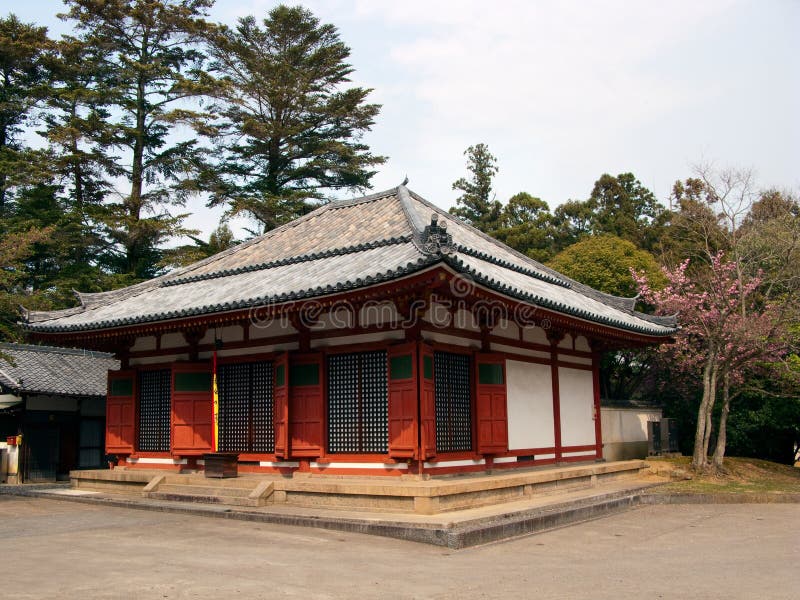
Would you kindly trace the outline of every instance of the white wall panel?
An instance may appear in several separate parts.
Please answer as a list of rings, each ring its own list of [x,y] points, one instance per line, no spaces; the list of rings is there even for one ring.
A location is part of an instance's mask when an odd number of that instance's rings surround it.
[[[509,450],[519,449],[551,447],[554,445],[554,433],[551,367],[547,365],[508,360],[506,364],[507,376],[507,399]]]
[[[593,379],[592,371],[559,367],[559,386],[562,446],[582,446],[596,443],[595,435]]]

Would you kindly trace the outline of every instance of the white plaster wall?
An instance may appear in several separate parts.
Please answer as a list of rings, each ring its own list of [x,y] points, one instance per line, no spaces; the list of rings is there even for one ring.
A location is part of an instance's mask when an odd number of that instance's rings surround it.
[[[254,347],[231,349],[223,349],[217,352],[218,358],[264,354],[274,352],[298,350],[299,344],[295,342],[288,342],[288,343],[268,345]],[[199,360],[209,360],[212,356],[213,352],[201,352],[198,356]]]
[[[405,339],[405,332],[401,330],[392,330],[392,331],[336,337],[311,340],[311,348],[321,348],[352,344],[366,344],[384,341],[395,341]]]
[[[156,346],[156,336],[144,336],[142,337],[137,337],[132,347],[131,346],[131,351],[138,351],[155,350]]]
[[[199,344],[213,344],[216,338],[224,342],[236,342],[244,340],[244,328],[240,325],[230,325],[232,326],[216,327],[210,327],[205,333]]]
[[[504,352],[543,359],[549,361],[551,357],[549,352],[535,350],[531,350],[517,346],[492,342],[491,347],[492,351]]]
[[[310,326],[310,331],[323,331],[332,330],[349,329],[355,326],[355,318],[356,316],[350,308],[343,306],[336,306],[330,311],[320,314],[316,322]]]
[[[537,327],[526,327],[523,331],[523,340],[528,342],[544,344],[549,346],[549,341],[546,334],[545,330],[541,328]]]
[[[474,314],[470,311],[462,308],[456,311],[452,325],[457,328],[472,331],[478,331],[481,329],[476,322]]]
[[[250,339],[259,339],[297,333],[295,329],[289,322],[288,318],[279,316],[274,318],[268,317],[260,318],[259,313],[256,312],[251,321],[249,335]]]
[[[573,339],[570,334],[566,334],[563,338],[558,345],[559,348],[569,349],[573,349]]]
[[[183,360],[188,360],[189,357],[188,353],[158,356],[145,357],[131,358],[130,362],[131,366],[139,366],[151,364],[167,364]]]
[[[550,447],[554,446],[554,432],[551,366],[519,361],[506,360],[507,384],[507,401],[509,450]]]
[[[365,326],[383,324],[395,324],[400,322],[402,318],[398,312],[394,303],[386,301],[387,302],[366,302],[359,312],[359,322],[361,326]]]
[[[450,326],[452,319],[449,307],[441,303],[432,303],[423,316],[423,320],[438,327],[446,327]]]
[[[426,341],[436,342],[446,344],[462,346],[476,348],[480,347],[480,341],[436,332],[424,331],[422,334],[423,339]]]
[[[592,358],[574,356],[565,354],[559,354],[558,357],[559,361],[568,362],[590,366],[592,365]]]
[[[575,340],[575,350],[581,351],[590,352],[591,348],[588,341],[586,337],[582,336],[578,336]]]
[[[647,442],[647,422],[652,421],[660,421],[662,414],[661,409],[640,409],[610,408],[602,407],[601,412],[602,434],[604,443]]]
[[[187,346],[187,343],[182,333],[178,332],[164,333],[161,338],[161,349],[174,348],[178,348]]]
[[[593,417],[594,408],[593,377],[591,371],[559,367],[559,386],[562,446],[582,446],[596,443],[595,434],[595,425]]]
[[[509,321],[506,319],[502,319],[492,331],[493,335],[515,339],[519,339],[519,327],[513,322]]]

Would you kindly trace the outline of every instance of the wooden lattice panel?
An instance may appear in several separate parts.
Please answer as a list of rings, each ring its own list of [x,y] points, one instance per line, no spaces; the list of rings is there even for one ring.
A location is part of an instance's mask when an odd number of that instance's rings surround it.
[[[238,452],[270,453],[274,452],[274,433],[273,420],[274,388],[272,363],[268,361],[247,363],[236,363],[219,365],[218,372],[219,414],[219,451]]]
[[[166,452],[170,450],[171,396],[171,370],[167,369],[160,370],[147,370],[139,372],[139,409],[138,450],[148,452]]]
[[[387,356],[385,351],[366,352],[330,355],[328,361],[328,451],[332,453],[386,453],[388,449],[388,391]]]
[[[434,352],[435,403],[436,413],[436,452],[447,452],[468,451],[472,449],[471,396],[470,356],[466,355],[446,352]]]

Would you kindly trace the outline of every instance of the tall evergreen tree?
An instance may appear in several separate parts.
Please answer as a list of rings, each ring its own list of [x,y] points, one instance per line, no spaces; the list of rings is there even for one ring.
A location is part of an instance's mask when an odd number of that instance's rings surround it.
[[[621,173],[615,177],[604,173],[595,183],[588,202],[595,212],[593,233],[613,235],[632,242],[642,249],[650,251],[654,249],[663,230],[666,214],[663,206],[659,204],[654,194],[648,189],[631,173]]]
[[[490,232],[498,228],[502,207],[501,203],[494,199],[490,199],[492,188],[492,180],[498,171],[496,157],[491,154],[487,145],[483,143],[468,147],[464,154],[467,158],[467,168],[472,175],[468,178],[463,177],[452,183],[452,189],[463,192],[456,201],[458,206],[452,209],[451,213],[462,218],[475,227],[485,232]]]
[[[508,202],[503,208],[499,223],[499,228],[489,233],[494,237],[507,244],[513,248],[537,260],[546,261],[554,255],[554,232],[553,217],[546,202],[525,192],[520,192],[511,197]]]
[[[207,171],[206,188],[211,191],[210,205],[226,204],[230,215],[245,214],[255,219],[264,230],[269,230],[309,210],[314,200],[324,199],[326,190],[369,188],[375,165],[383,163],[386,158],[372,154],[361,138],[371,129],[380,106],[366,102],[370,89],[346,86],[354,69],[346,61],[351,53],[332,24],[321,24],[308,9],[280,5],[272,10],[260,26],[252,16],[241,19],[234,30],[223,26],[212,38],[214,69],[221,83],[216,107],[219,112],[218,133],[219,160]]]
[[[170,214],[169,205],[182,205],[188,192],[197,188],[191,181],[200,150],[194,135],[187,134],[186,126],[202,130],[204,118],[200,112],[188,108],[193,100],[207,91],[208,78],[202,68],[205,60],[197,45],[209,26],[203,19],[214,0],[66,0],[69,9],[64,17],[73,20],[85,47],[94,49],[97,68],[108,77],[103,90],[103,108],[108,116],[100,122],[93,121],[85,133],[104,148],[123,152],[117,164],[129,186],[119,202],[109,204],[103,219],[107,236],[120,250],[108,267],[134,280],[154,276],[159,270],[162,243],[173,237],[188,233],[181,225],[185,215]]]
[[[21,173],[27,172],[31,161],[25,159],[20,135],[32,117],[32,110],[40,95],[39,86],[46,80],[46,70],[42,61],[42,56],[50,44],[46,28],[20,22],[16,16],[12,14],[5,18],[0,18],[0,218],[5,213],[10,197],[9,193]]]

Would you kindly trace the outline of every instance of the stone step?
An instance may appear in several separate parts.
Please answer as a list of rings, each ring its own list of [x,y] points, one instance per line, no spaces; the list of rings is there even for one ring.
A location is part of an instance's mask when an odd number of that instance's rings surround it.
[[[255,487],[255,483],[248,487],[221,487],[210,485],[190,485],[163,483],[154,490],[160,493],[172,493],[185,495],[202,496],[229,497],[248,497]]]
[[[147,498],[172,501],[259,507],[273,502],[274,483],[268,481],[250,481],[249,487],[228,487],[206,483],[206,485],[166,484],[167,477],[160,476],[153,479],[143,491],[143,495]]]
[[[176,485],[206,486],[211,487],[229,489],[234,489],[238,488],[251,490],[259,484],[265,477],[243,477],[221,478],[207,478],[201,474],[197,475],[177,474],[164,474],[163,484]]]
[[[156,492],[147,492],[147,497],[151,499],[172,501],[179,502],[185,502],[209,504],[218,504],[255,507],[266,505],[265,499],[236,496],[214,495],[203,495],[187,494],[175,492]]]

